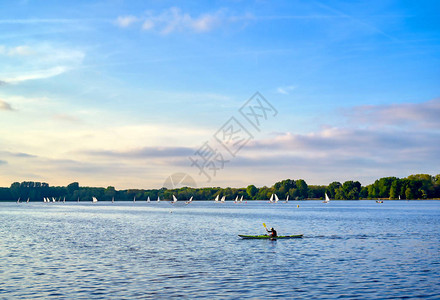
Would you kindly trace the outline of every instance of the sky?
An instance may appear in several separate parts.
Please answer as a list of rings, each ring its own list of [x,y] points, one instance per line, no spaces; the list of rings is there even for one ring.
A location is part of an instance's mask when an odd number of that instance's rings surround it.
[[[137,188],[160,188],[171,178],[172,186],[179,187],[179,173],[193,179],[196,186],[244,187],[248,185],[267,186],[284,179],[304,179],[308,184],[325,185],[335,181],[357,180],[366,185],[381,177],[391,176],[402,177],[421,173],[440,174],[440,4],[436,1],[241,1],[237,0],[211,1],[81,1],[0,1],[0,186],[8,187],[14,181],[36,181],[63,186],[77,181],[82,186],[113,186],[118,189]]]

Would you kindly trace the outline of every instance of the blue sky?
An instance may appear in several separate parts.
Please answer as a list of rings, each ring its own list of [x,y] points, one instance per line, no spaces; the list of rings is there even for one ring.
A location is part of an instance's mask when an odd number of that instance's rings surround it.
[[[8,186],[14,181],[44,181],[54,185],[65,185],[74,181],[90,186],[114,186],[118,188],[159,188],[172,173],[183,172],[193,177],[199,186],[226,186],[269,185],[286,178],[303,178],[310,184],[327,184],[333,181],[358,180],[365,185],[384,175],[403,177],[415,173],[439,174],[440,132],[440,31],[439,4],[435,1],[406,2],[402,1],[181,1],[33,1],[0,2],[0,186]],[[213,136],[232,117],[236,117],[252,135],[252,139],[231,157]],[[258,90],[278,113],[265,119],[258,132],[240,115],[239,109]],[[229,161],[215,172],[207,166],[211,181],[189,161],[205,142]]]

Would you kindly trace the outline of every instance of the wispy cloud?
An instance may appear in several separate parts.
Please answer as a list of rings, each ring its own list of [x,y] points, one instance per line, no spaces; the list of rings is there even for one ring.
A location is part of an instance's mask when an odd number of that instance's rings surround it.
[[[18,46],[14,47],[8,47],[0,45],[0,55],[17,56],[25,56],[33,54],[33,52],[31,48],[25,45]]]
[[[0,161],[0,165],[8,164],[7,163],[7,161],[1,160]]]
[[[365,124],[372,126],[403,126],[408,125],[427,128],[440,129],[440,98],[420,103],[414,103],[382,105],[377,105],[359,106],[346,112],[347,116],[352,120],[358,123]]]
[[[99,157],[113,157],[133,159],[146,158],[153,158],[176,157],[187,157],[194,153],[194,149],[186,147],[145,147],[143,148],[125,151],[102,150],[94,151],[83,151],[82,154],[84,154]]]
[[[278,87],[277,89],[277,93],[285,95],[287,95],[296,88],[295,86],[291,85],[290,86]]]
[[[14,111],[12,110],[14,110],[9,103],[6,102],[0,99],[0,110]]]
[[[56,76],[76,68],[80,66],[85,56],[85,52],[74,49],[69,49],[48,44],[35,44],[33,45],[21,45],[10,47],[0,46],[0,56],[5,54],[9,58],[3,63],[3,67],[0,73],[0,81],[3,83],[17,83],[30,80],[43,79]]]
[[[172,7],[159,13],[151,11],[147,12],[143,17],[129,16],[120,16],[116,19],[115,24],[122,28],[128,27],[134,23],[141,21],[142,23],[141,29],[145,31],[153,31],[165,35],[177,32],[184,32],[203,33],[211,31],[225,23],[241,21],[244,19],[227,15],[225,10],[221,9],[211,13],[205,13],[195,16],[183,11],[177,7]]]
[[[24,81],[30,80],[43,79],[53,77],[61,74],[67,71],[68,70],[66,67],[62,66],[55,66],[57,67],[30,72],[23,73],[19,75],[12,76],[5,78],[4,78],[6,82],[11,83],[18,83]]]
[[[134,23],[138,22],[139,20],[140,19],[134,16],[128,15],[130,16],[120,16],[115,20],[116,25],[122,28],[124,28],[128,27]]]

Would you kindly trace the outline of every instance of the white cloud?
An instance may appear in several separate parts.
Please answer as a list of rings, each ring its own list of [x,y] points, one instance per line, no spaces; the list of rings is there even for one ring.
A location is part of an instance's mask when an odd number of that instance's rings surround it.
[[[67,71],[67,68],[63,66],[55,66],[57,67],[30,72],[22,73],[22,74],[5,78],[3,79],[8,83],[18,83],[24,81],[30,80],[43,79],[53,77],[61,74]]]
[[[288,95],[291,91],[295,89],[296,87],[292,85],[288,86],[282,87],[278,87],[277,89],[277,93],[285,95]]]
[[[211,31],[218,27],[222,24],[228,22],[237,22],[240,18],[226,16],[225,11],[221,10],[211,13],[205,13],[198,16],[193,16],[176,7],[172,7],[159,13],[155,13],[150,10],[144,17],[126,16],[119,16],[116,20],[116,24],[121,27],[127,27],[136,22],[142,19],[142,30],[147,31],[154,31],[164,35],[170,34],[176,32],[189,32],[202,33]]]
[[[0,46],[0,55],[6,55],[10,57],[2,63],[2,68],[0,71],[0,81],[3,83],[17,83],[29,80],[44,79],[59,75],[68,71],[76,68],[81,65],[86,54],[80,50],[56,46],[45,43],[31,45],[10,47]]]
[[[128,27],[134,23],[138,22],[139,20],[137,17],[129,15],[130,16],[119,16],[115,21],[118,26],[124,28]]]

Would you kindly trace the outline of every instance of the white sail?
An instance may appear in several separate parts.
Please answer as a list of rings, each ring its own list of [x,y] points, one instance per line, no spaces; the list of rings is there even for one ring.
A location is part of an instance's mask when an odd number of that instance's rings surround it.
[[[278,202],[279,200],[278,196],[276,195],[278,194],[274,194],[275,202]]]
[[[237,203],[239,198],[238,199],[238,195],[237,195],[234,201],[236,203]]]
[[[64,196],[63,201],[64,204],[66,200],[66,199]]]
[[[46,203],[46,197],[43,197],[43,202]]]
[[[399,195],[398,199],[401,200],[401,196]]]
[[[26,203],[29,203],[30,199],[28,196]]]
[[[114,197],[112,197],[112,203],[114,203]]]
[[[219,195],[217,195],[214,201],[218,202],[219,200]]]
[[[78,196],[77,202],[80,202],[80,198]]]
[[[273,202],[274,198],[274,194],[272,194],[269,200],[269,202]]]
[[[330,198],[328,196],[326,192],[325,195],[325,201],[324,199],[323,203],[329,203],[330,202]]]
[[[94,203],[98,202],[97,198],[96,197],[92,197],[92,202]]]
[[[148,195],[147,202],[150,202],[150,197]]]
[[[17,201],[17,203],[20,203],[20,196]]]
[[[193,196],[191,196],[189,200],[184,203],[186,204],[190,204],[192,202],[193,198]]]
[[[176,195],[173,195],[173,199],[172,203],[176,203],[178,201],[176,197],[174,196]]]
[[[133,202],[136,202],[136,197],[134,196]]]
[[[160,202],[160,197],[158,195],[157,202]]]
[[[224,195],[221,199],[221,202],[225,202],[226,197]]]
[[[56,200],[53,196],[52,198],[52,202],[56,202]]]
[[[289,200],[289,195],[287,195],[285,202],[287,203]]]
[[[240,199],[240,202],[244,201],[243,200],[243,194]]]

